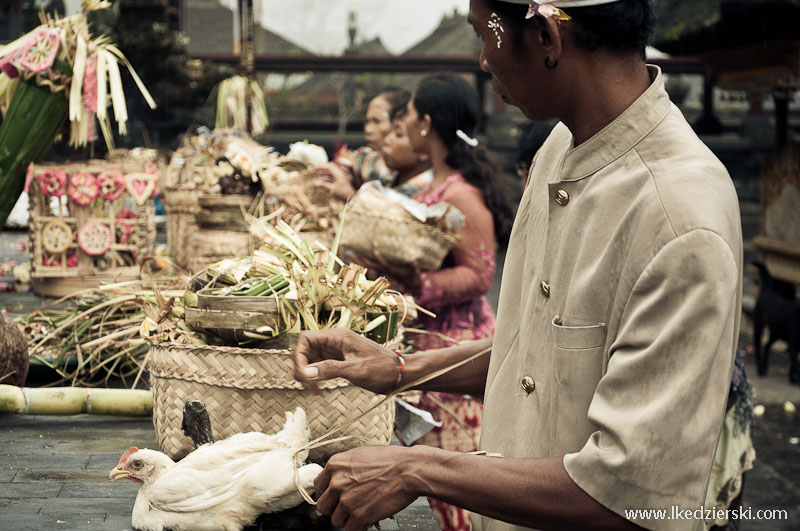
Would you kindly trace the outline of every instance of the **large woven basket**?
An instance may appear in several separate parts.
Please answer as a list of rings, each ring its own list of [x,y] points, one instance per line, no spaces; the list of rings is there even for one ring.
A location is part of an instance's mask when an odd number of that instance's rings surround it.
[[[285,420],[285,412],[300,406],[306,410],[312,439],[368,411],[384,397],[354,386],[342,379],[321,382],[321,395],[314,395],[293,378],[292,350],[269,350],[214,346],[159,344],[150,346],[151,386],[154,398],[153,419],[158,442],[164,452],[174,459],[182,458],[193,449],[192,441],[182,433],[181,427],[184,403],[191,400],[201,400],[206,404],[215,441],[237,433],[255,431],[274,433],[281,429]],[[353,438],[311,450],[310,459],[321,463],[333,454],[364,445],[385,445],[390,443],[394,419],[394,403],[387,401],[336,436],[353,436]]]
[[[363,186],[352,201],[345,216],[341,239],[341,245],[346,249],[352,250],[371,258],[376,250],[389,262],[397,264],[410,264],[416,262],[422,270],[438,270],[449,251],[458,239],[454,234],[443,231],[439,226],[420,221],[399,204],[386,197],[376,190]]]
[[[341,244],[344,248],[355,251],[370,258],[376,249],[389,263],[408,264],[416,262],[422,270],[438,270],[456,239],[437,228],[418,221],[409,215],[409,218],[355,210],[351,210],[347,212],[342,235]]]

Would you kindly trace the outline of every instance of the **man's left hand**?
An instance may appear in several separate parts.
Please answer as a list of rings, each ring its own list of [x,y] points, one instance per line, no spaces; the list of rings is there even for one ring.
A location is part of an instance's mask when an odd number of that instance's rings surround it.
[[[315,490],[317,497],[317,509],[321,514],[330,516],[333,525],[351,531],[361,531],[382,520],[395,514],[413,502],[419,496],[412,487],[417,477],[413,466],[417,449],[394,446],[374,446],[359,448],[332,456],[321,474],[315,479]]]

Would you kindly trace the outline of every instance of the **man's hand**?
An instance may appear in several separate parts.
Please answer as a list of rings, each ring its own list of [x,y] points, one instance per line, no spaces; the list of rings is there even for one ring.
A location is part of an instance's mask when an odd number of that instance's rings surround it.
[[[390,350],[350,330],[338,329],[318,331],[306,331],[300,333],[294,352],[294,377],[313,392],[319,393],[317,382],[339,377],[345,378],[355,385],[376,393],[381,393],[392,387],[401,368],[398,356]]]
[[[380,447],[362,447],[332,456],[323,471],[315,480],[315,490],[317,497],[317,509],[321,514],[330,516],[333,525],[351,531],[362,531],[372,524],[395,514],[407,506],[419,496],[412,488],[416,476],[413,471],[420,461],[414,455],[425,449],[408,448],[393,446]]]

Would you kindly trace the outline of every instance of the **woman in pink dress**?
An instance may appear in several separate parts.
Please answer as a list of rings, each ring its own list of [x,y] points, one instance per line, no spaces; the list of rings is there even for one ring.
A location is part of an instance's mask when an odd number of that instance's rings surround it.
[[[513,220],[513,212],[505,190],[500,184],[504,178],[474,137],[479,118],[479,103],[475,89],[460,77],[453,75],[437,75],[423,79],[417,87],[407,107],[404,123],[408,138],[415,152],[427,156],[431,162],[434,176],[429,185],[414,195],[414,199],[429,205],[443,201],[452,204],[464,214],[466,225],[459,230],[461,239],[450,252],[439,270],[422,272],[416,267],[402,269],[382,262],[380,270],[399,281],[404,292],[412,294],[418,304],[436,314],[436,318],[422,317],[418,324],[427,334],[408,334],[419,350],[440,348],[458,342],[490,337],[494,332],[495,315],[485,295],[491,286],[494,276],[497,245],[506,245]],[[479,398],[453,394],[424,392],[416,405],[430,412],[443,424],[415,442],[462,452],[477,451],[483,406]],[[470,530],[470,521],[467,511],[430,499],[432,509],[443,530]]]

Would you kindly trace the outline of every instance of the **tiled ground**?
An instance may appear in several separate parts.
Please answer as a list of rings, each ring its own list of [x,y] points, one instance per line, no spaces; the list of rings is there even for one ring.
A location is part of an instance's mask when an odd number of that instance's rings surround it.
[[[124,451],[131,446],[157,448],[151,420],[80,415],[65,417],[41,416],[0,416],[0,528],[5,531],[62,530],[122,531],[131,529],[130,517],[138,485],[129,481],[111,482],[107,476]],[[434,531],[438,529],[427,502],[420,500],[390,520],[383,521],[381,526],[384,531]]]

